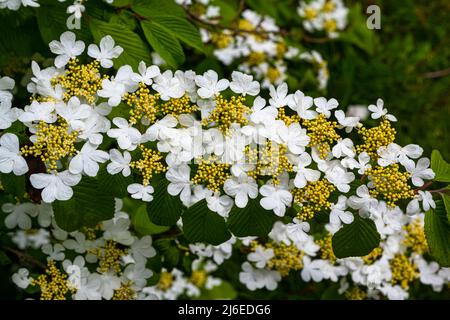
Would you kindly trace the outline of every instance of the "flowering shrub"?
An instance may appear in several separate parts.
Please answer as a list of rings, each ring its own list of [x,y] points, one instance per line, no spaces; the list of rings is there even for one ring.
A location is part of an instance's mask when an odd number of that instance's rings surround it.
[[[370,118],[344,112],[335,98],[313,97],[299,90],[289,91],[287,72],[289,60],[294,56],[317,64],[322,72],[320,88],[325,88],[326,65],[318,52],[306,53],[286,44],[273,19],[249,10],[240,9],[238,24],[217,32],[223,10],[204,1],[179,1],[172,24],[167,16],[149,12],[149,7],[139,1],[131,6],[120,4],[117,10],[134,14],[151,46],[168,65],[175,66],[185,60],[180,40],[198,50],[204,50],[204,42],[214,44],[213,55],[226,65],[240,60],[228,79],[209,68],[201,72],[165,69],[163,64],[151,64],[137,34],[113,27],[125,22],[90,20],[92,33],[97,42],[85,42],[72,31],[66,31],[48,44],[55,57],[47,66],[32,60],[30,80],[26,84],[30,102],[23,106],[15,104],[15,81],[8,76],[0,77],[0,177],[4,192],[1,199],[7,241],[19,250],[6,246],[2,255],[16,254],[28,262],[12,273],[12,281],[28,295],[43,299],[139,299],[234,298],[259,289],[274,291],[293,281],[335,283],[335,294],[348,299],[407,299],[417,282],[438,293],[447,288],[450,280],[448,204],[448,189],[434,186],[450,181],[450,166],[436,150],[428,158],[418,144],[398,144],[397,118],[389,112],[381,99],[357,112]],[[346,27],[348,11],[340,1],[301,2],[297,11],[307,32],[323,31],[332,39]],[[185,19],[185,14],[205,27],[199,31]],[[280,77],[271,77],[268,70],[275,67]],[[82,1],[77,3],[79,13],[85,11]],[[232,265],[233,278],[225,270]],[[164,34],[167,30],[185,32]]]

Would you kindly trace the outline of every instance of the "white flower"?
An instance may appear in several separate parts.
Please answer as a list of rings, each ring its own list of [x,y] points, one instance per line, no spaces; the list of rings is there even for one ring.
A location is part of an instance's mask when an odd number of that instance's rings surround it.
[[[284,186],[276,186],[272,184],[264,184],[260,189],[260,193],[263,197],[260,201],[260,205],[267,210],[273,210],[276,215],[281,217],[285,215],[286,207],[290,206],[293,198],[292,194],[287,190],[282,187]]]
[[[80,286],[76,292],[74,296],[74,300],[101,300],[102,296],[100,290],[102,283],[100,278],[98,274],[94,273],[87,276],[89,277],[82,278]]]
[[[297,90],[294,94],[291,100],[288,104],[289,107],[293,110],[297,112],[300,117],[307,120],[311,120],[317,117],[317,112],[309,109],[313,106],[313,101],[312,97],[306,96],[305,96],[303,92]]]
[[[307,234],[310,230],[310,226],[309,223],[300,221],[299,219],[295,218],[293,220],[294,223],[290,223],[286,225],[286,232],[289,239],[293,241],[294,244],[298,245],[298,244],[306,242],[311,237]]]
[[[145,287],[148,278],[150,278],[153,274],[153,272],[145,267],[145,264],[141,263],[142,264],[134,264],[128,265],[125,269],[123,273],[123,277],[128,280],[132,282],[134,287],[141,288]]]
[[[355,175],[351,172],[348,172],[343,168],[339,166],[336,166],[326,172],[326,179],[335,186],[336,186],[339,191],[344,193],[349,192],[350,188],[349,184],[355,179]]]
[[[280,137],[283,144],[287,146],[289,151],[293,154],[298,155],[304,152],[306,146],[310,143],[310,138],[307,134],[307,131],[301,127],[299,123],[292,123],[289,127],[283,126],[278,130],[278,134]]]
[[[230,88],[233,92],[244,95],[248,94],[252,96],[257,96],[260,90],[260,86],[259,82],[255,81],[253,81],[253,76],[245,74],[241,72],[235,71],[234,70],[231,76],[232,77],[232,81],[230,84]]]
[[[35,174],[31,174],[30,181],[33,187],[37,189],[43,189],[41,194],[43,201],[47,203],[51,203],[56,200],[65,201],[70,199],[73,195],[73,191],[71,187],[75,186],[79,183],[81,179],[81,175],[77,174],[71,174],[68,170],[61,172],[43,173]]]
[[[414,186],[420,187],[424,185],[424,183],[423,179],[430,180],[434,179],[435,175],[435,174],[431,168],[429,168],[430,164],[430,160],[427,158],[422,158],[418,160],[416,165],[411,160],[411,163],[406,163],[405,167],[408,172],[410,173],[412,182]]]
[[[59,41],[53,40],[49,45],[51,52],[58,55],[55,59],[55,66],[58,68],[62,68],[68,63],[71,58],[74,58],[82,53],[85,49],[85,45],[83,41],[76,41],[76,37],[74,33],[69,31],[65,31],[61,36]]]
[[[48,123],[54,123],[57,119],[57,115],[54,113],[55,109],[55,104],[52,102],[46,102],[40,103],[34,100],[29,106],[25,106],[24,111],[18,116],[18,120],[24,123],[30,123],[35,121],[37,122],[42,121]]]
[[[137,264],[138,263],[145,263],[147,259],[148,259],[156,255],[156,252],[152,245],[152,240],[151,236],[144,236],[143,238],[139,239],[136,240],[131,246],[131,253]]]
[[[224,189],[225,193],[235,198],[236,207],[243,208],[248,204],[248,198],[255,199],[258,195],[258,186],[255,180],[245,174],[242,174],[238,177],[233,177],[226,180],[224,184]]]
[[[192,184],[190,180],[190,167],[185,164],[181,164],[181,165],[169,168],[166,174],[166,179],[170,182],[167,190],[170,195],[175,196],[180,194],[180,198],[184,205],[191,202],[192,193],[191,186]]]
[[[152,193],[154,192],[154,188],[151,186],[146,186],[136,183],[135,183],[128,186],[127,191],[130,193],[132,198],[137,199],[141,199],[146,202],[151,202],[153,199]]]
[[[133,81],[143,83],[147,85],[151,85],[153,82],[153,78],[158,77],[156,76],[160,75],[160,70],[158,66],[154,65],[151,66],[147,68],[145,62],[141,61],[139,64],[138,69],[139,73],[134,73],[132,77]]]
[[[198,75],[195,78],[195,82],[199,88],[197,92],[200,97],[204,99],[208,99],[218,94],[228,88],[229,84],[229,81],[225,79],[218,80],[218,75],[214,70],[209,70],[202,75],[204,76]]]
[[[12,229],[18,227],[25,230],[31,229],[32,225],[30,216],[34,217],[36,212],[33,203],[27,203],[19,204],[15,205],[10,203],[5,203],[1,208],[4,213],[10,213],[6,217],[4,221],[5,226],[9,229]]]
[[[312,259],[308,256],[306,254],[303,258],[303,268],[301,272],[301,276],[303,280],[303,281],[308,282],[312,279],[315,282],[319,282],[323,280],[324,276],[322,269],[324,265],[326,262],[323,260],[319,259],[315,260],[310,260]]]
[[[356,160],[352,157],[351,158],[347,157],[343,159],[342,158],[341,164],[346,168],[348,168],[352,170],[356,168],[358,169],[358,174],[363,175],[367,169],[371,168],[370,160],[371,162],[370,156],[365,152],[363,152],[358,155],[358,161]]]
[[[145,134],[143,135],[143,139],[147,141],[151,141],[160,140],[164,138],[164,135],[165,129],[169,128],[173,128],[177,126],[178,122],[177,118],[176,118],[172,115],[166,115],[165,117],[159,120],[158,120],[147,129]]]
[[[80,100],[76,97],[71,97],[67,104],[62,103],[56,104],[56,110],[59,115],[66,120],[72,130],[79,130],[84,128],[84,121],[88,118],[92,116],[93,110],[89,105],[85,104],[81,104]]]
[[[315,170],[307,168],[312,162],[311,156],[306,152],[301,154],[298,158],[298,162],[296,166],[297,168],[297,172],[296,176],[294,180],[294,185],[298,188],[304,188],[308,181],[313,182],[317,181],[320,177],[320,171]]]
[[[25,268],[20,268],[17,272],[12,275],[12,280],[19,288],[26,289],[31,283],[33,279],[29,275],[29,271]]]
[[[439,264],[433,261],[428,264],[426,260],[420,258],[414,263],[417,265],[420,272],[420,282],[427,285],[431,285],[434,290],[441,290],[445,282],[443,278],[438,275],[440,269]]]
[[[376,205],[378,201],[371,196],[368,189],[366,185],[362,185],[357,188],[356,192],[357,196],[352,196],[348,199],[347,203],[352,209],[359,210],[361,214],[368,214],[371,209]]]
[[[336,204],[332,204],[330,210],[331,208],[329,219],[330,217],[330,223],[334,225],[340,225],[341,223],[348,224],[352,223],[354,219],[354,217],[352,213],[348,211],[346,211],[347,207],[347,198],[343,195],[339,196],[338,201]]]
[[[99,170],[99,163],[104,163],[109,160],[109,155],[106,151],[98,150],[97,151],[98,145],[94,145],[87,141],[82,148],[75,157],[72,158],[69,165],[69,171],[73,174],[79,174],[83,173],[91,177],[95,177]]]
[[[234,203],[233,199],[226,195],[221,196],[219,192],[215,192],[214,194],[210,196],[206,196],[207,205],[210,210],[217,213],[221,216],[225,218],[227,218],[230,211]]]
[[[256,267],[260,269],[263,269],[266,265],[274,256],[274,252],[272,248],[266,249],[261,246],[257,246],[255,250],[251,253],[248,255],[247,259],[252,262],[254,262]]]
[[[352,140],[348,138],[344,138],[346,139],[339,139],[334,146],[333,145],[332,152],[333,156],[337,158],[341,158],[342,156],[346,156],[352,158],[355,156],[354,146]]]
[[[58,243],[57,243],[53,245],[50,243],[43,245],[41,249],[43,253],[47,255],[47,260],[61,261],[64,260],[65,256],[64,251],[65,250],[64,246]]]
[[[266,288],[269,290],[275,290],[279,281],[281,280],[281,275],[276,271],[269,270],[263,269],[254,269],[249,262],[244,262],[242,265],[242,272],[239,273],[239,279],[241,283],[245,284],[248,289],[252,291],[259,289]]]
[[[396,117],[390,114],[388,114],[388,110],[384,108],[384,102],[382,99],[378,99],[376,105],[370,105],[368,106],[368,110],[373,113],[371,115],[372,119],[378,119],[382,117],[384,117],[388,120],[393,122],[397,121]]]
[[[126,92],[126,89],[124,84],[114,79],[112,80],[108,79],[104,79],[102,82],[102,89],[97,92],[99,96],[104,98],[108,98],[108,104],[113,107],[117,106],[120,104],[122,97]]]
[[[346,133],[350,133],[354,127],[355,128],[358,124],[360,119],[359,117],[346,117],[346,116],[343,110],[336,110],[334,114],[339,124],[340,125],[345,128]]]
[[[337,100],[333,98],[329,100],[323,97],[319,97],[314,99],[314,104],[317,106],[316,111],[322,114],[328,119],[331,115],[331,110],[337,108],[339,104]]]
[[[163,73],[159,75],[155,78],[152,86],[154,90],[156,90],[160,95],[162,100],[168,101],[171,98],[181,98],[185,93],[185,91],[181,84],[180,80],[176,77],[174,77],[172,71],[168,70]]]
[[[126,119],[118,117],[113,119],[113,123],[119,128],[113,128],[108,130],[107,134],[109,137],[117,139],[118,144],[120,148],[125,150],[132,151],[136,149],[141,140],[142,135],[139,131],[130,124],[128,122]]]
[[[428,211],[431,208],[436,208],[436,205],[433,199],[432,195],[429,191],[425,191],[419,190],[417,196],[412,200],[408,203],[406,210],[407,214],[412,215],[419,213],[420,210],[419,201],[422,201],[422,206],[424,211]]]
[[[4,133],[0,138],[0,172],[5,174],[13,172],[14,174],[19,176],[25,174],[28,170],[28,166],[26,160],[22,156],[20,151],[20,147],[19,140],[17,136],[11,133]]]
[[[9,128],[12,124],[12,123],[16,121],[21,113],[21,110],[17,108],[11,108],[11,107],[10,103],[6,103],[5,101],[1,101],[1,96],[0,99],[0,130],[3,130]]]
[[[131,160],[131,156],[129,152],[125,151],[122,156],[120,151],[116,149],[111,149],[109,152],[109,157],[111,161],[107,166],[107,170],[109,174],[114,175],[120,173],[121,171],[124,177],[128,177],[131,173],[130,164]]]
[[[73,14],[76,20],[77,19],[81,19],[82,15],[82,14],[85,10],[85,6],[80,2],[76,2],[76,0],[72,5],[68,6],[66,12],[69,14]],[[60,1],[61,3],[61,0]]]
[[[292,94],[288,94],[288,87],[286,83],[281,83],[275,90],[275,87],[271,85],[269,90],[271,99],[269,101],[270,106],[274,107],[275,108],[280,108],[285,106],[292,102],[293,96]]]
[[[89,56],[98,60],[103,68],[111,68],[113,65],[112,59],[117,58],[122,54],[123,48],[119,46],[115,46],[114,40],[111,36],[107,35],[101,39],[99,46],[93,44],[89,45],[88,50],[88,54]]]
[[[126,218],[119,218],[117,219],[111,219],[103,222],[104,231],[103,238],[106,240],[112,240],[119,243],[123,245],[129,246],[134,243],[135,239],[129,230],[130,220]]]

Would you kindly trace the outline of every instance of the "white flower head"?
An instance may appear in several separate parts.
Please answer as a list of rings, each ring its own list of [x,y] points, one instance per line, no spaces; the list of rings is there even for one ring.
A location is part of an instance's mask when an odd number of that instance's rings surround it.
[[[84,42],[80,40],[76,42],[76,37],[74,33],[69,31],[65,31],[61,36],[59,41],[54,40],[49,44],[51,52],[58,55],[55,59],[55,65],[57,68],[61,68],[65,66],[69,61],[71,59],[81,55],[85,48]]]
[[[260,86],[259,82],[253,80],[253,76],[242,73],[243,72],[234,71],[232,74],[232,81],[230,84],[230,88],[233,92],[244,95],[244,96],[248,94],[249,95],[254,96],[258,95],[258,94],[260,90]]]
[[[20,147],[19,140],[17,136],[11,133],[5,133],[0,138],[0,172],[5,174],[13,172],[14,174],[19,176],[25,174],[29,170],[26,160],[22,156],[20,151]]]
[[[89,45],[88,50],[88,54],[89,56],[98,60],[103,68],[110,68],[114,65],[112,59],[117,58],[122,54],[123,48],[119,46],[115,46],[114,40],[109,34],[101,39],[99,46],[93,44]]]
[[[67,170],[62,172],[57,172],[33,174],[30,177],[30,181],[33,187],[37,189],[42,189],[41,197],[43,201],[47,203],[51,203],[55,201],[55,200],[66,201],[72,198],[73,192],[72,187],[78,184],[81,180],[81,175],[77,174],[72,174]]]
[[[384,107],[384,102],[382,99],[378,99],[376,105],[370,105],[368,106],[368,110],[372,113],[371,115],[372,119],[380,119],[378,118],[384,117],[388,120],[392,122],[393,122],[397,121],[396,117],[390,114],[388,114],[388,110]]]

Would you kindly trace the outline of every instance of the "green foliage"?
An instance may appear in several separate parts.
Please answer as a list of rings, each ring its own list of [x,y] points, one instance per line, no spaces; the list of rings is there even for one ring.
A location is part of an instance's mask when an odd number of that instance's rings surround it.
[[[168,194],[167,187],[169,183],[166,179],[162,179],[159,183],[155,188],[155,192],[153,195],[154,199],[147,205],[147,210],[150,220],[154,223],[161,226],[172,226],[178,221],[181,216],[183,210],[183,206],[178,196],[174,197]]]
[[[207,208],[206,201],[203,200],[198,202],[184,212],[182,217],[183,225],[183,230],[186,237],[190,242],[203,242],[215,245],[218,245],[228,240],[232,235],[227,231],[227,227],[224,219],[217,214],[211,211]]]
[[[17,176],[12,173],[8,174],[1,174],[0,178],[1,184],[6,192],[18,197],[21,198],[24,196],[26,189],[26,180],[25,175],[19,176]]]
[[[372,220],[361,218],[357,215],[355,215],[355,219],[353,223],[343,226],[339,231],[335,233],[332,239],[332,245],[335,256],[341,258],[356,256],[364,256],[368,254],[379,245],[380,240],[380,236],[377,231],[375,224]]]
[[[437,150],[433,150],[431,158],[431,167],[435,174],[435,178],[434,179],[435,181],[444,182],[450,182],[450,164],[443,159],[441,153]]]
[[[241,209],[236,206],[233,206],[227,222],[230,230],[233,234],[239,237],[254,236],[264,236],[269,233],[275,220],[275,217],[273,213],[266,210],[261,207],[258,200],[250,200],[246,207]]]
[[[147,210],[147,206],[144,204],[139,207],[132,216],[131,220],[132,224],[137,232],[142,236],[147,235],[159,234],[170,229],[166,226],[159,226],[151,222],[148,215]]]
[[[130,184],[134,181],[132,176],[125,177],[120,173],[113,175],[109,174],[106,169],[106,166],[103,166],[99,171],[97,177],[100,189],[101,190],[107,190],[113,195],[119,198],[126,197],[128,195],[127,188]]]
[[[229,282],[223,281],[220,285],[216,286],[209,290],[203,290],[201,294],[197,299],[200,300],[231,300],[236,298],[237,294],[236,290],[233,287]]]
[[[95,227],[100,221],[111,219],[114,214],[114,196],[106,189],[101,189],[98,181],[93,178],[84,177],[80,183],[73,188],[74,194],[70,200],[66,201],[55,201],[53,204],[55,219],[59,227],[69,232],[70,232],[80,229],[85,226],[88,227]]]
[[[427,211],[425,215],[425,232],[431,255],[442,267],[450,267],[450,223],[448,219],[443,201],[439,200],[436,203],[436,209]]]

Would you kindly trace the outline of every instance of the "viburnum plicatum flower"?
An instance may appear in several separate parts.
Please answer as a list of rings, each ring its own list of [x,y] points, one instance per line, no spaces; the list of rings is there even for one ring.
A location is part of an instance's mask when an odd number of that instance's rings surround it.
[[[57,55],[55,59],[55,66],[58,68],[62,68],[68,63],[70,59],[74,58],[82,54],[85,48],[85,45],[83,41],[76,41],[76,37],[74,33],[69,31],[65,31],[61,36],[59,41],[54,40],[49,44],[51,52]]]
[[[275,108],[280,108],[286,106],[291,102],[293,98],[293,94],[288,94],[288,87],[286,83],[281,83],[276,89],[274,86],[270,86],[269,90],[270,96],[269,102],[270,106],[274,107]]]
[[[121,101],[122,97],[126,92],[125,85],[120,82],[113,79],[113,80],[108,79],[104,79],[102,82],[102,89],[97,92],[99,96],[104,98],[108,98],[108,104],[113,107],[115,107],[119,105]]]
[[[31,217],[34,217],[36,214],[35,205],[31,203],[14,204],[10,203],[5,203],[1,208],[4,213],[8,214],[4,221],[5,226],[9,229],[14,229],[12,228],[18,227],[24,230],[31,229],[32,225]]]
[[[34,101],[29,105],[25,106],[24,110],[20,114],[18,117],[18,120],[24,123],[29,123],[43,121],[47,123],[53,123],[57,121],[57,116],[54,111],[56,106],[54,102],[42,102]],[[65,107],[67,106],[63,103],[60,103]]]
[[[145,186],[141,184],[135,183],[128,186],[127,190],[131,195],[132,198],[136,199],[140,199],[145,202],[150,202],[154,199],[152,193],[154,192],[154,188],[151,186]]]
[[[407,214],[411,215],[416,214],[420,212],[420,209],[419,202],[422,202],[422,206],[424,211],[427,211],[431,209],[429,208],[436,208],[436,205],[433,199],[432,195],[429,191],[425,191],[419,190],[418,193],[415,198],[408,203],[406,210]]]
[[[317,117],[317,112],[309,109],[313,106],[313,98],[305,95],[304,93],[298,90],[297,90],[292,97],[293,98],[289,101],[288,106],[293,110],[297,112],[300,117],[307,120],[311,120]]]
[[[141,61],[139,64],[138,69],[139,73],[134,73],[132,76],[132,80],[138,83],[143,83],[147,85],[151,85],[153,83],[153,79],[159,75],[160,75],[160,70],[158,66],[153,65],[149,67],[146,66],[145,62]]]
[[[141,140],[142,136],[140,132],[130,124],[128,122],[126,119],[118,117],[113,119],[113,123],[119,128],[113,128],[108,130],[107,134],[109,137],[117,139],[118,144],[121,149],[131,151],[135,150]]]
[[[180,195],[180,200],[184,203],[191,203],[191,196],[192,192],[191,187],[192,184],[190,180],[190,168],[187,164],[182,164],[178,166],[173,166],[169,168],[166,174],[166,179],[170,182],[168,186],[167,190],[170,195],[175,196]]]
[[[346,156],[352,158],[356,155],[355,154],[354,145],[352,140],[348,138],[344,138],[346,139],[339,139],[333,147],[332,149],[332,153],[334,157],[339,158]]]
[[[341,192],[347,193],[350,189],[350,185],[349,184],[355,179],[355,175],[351,172],[348,172],[343,168],[339,166],[336,166],[326,172],[326,179],[334,185]]]
[[[88,50],[88,55],[94,58],[99,61],[101,66],[104,68],[110,68],[114,65],[112,59],[117,58],[122,54],[123,48],[119,46],[115,46],[115,42],[111,36],[107,35],[101,39],[99,47],[95,44],[89,45]]]
[[[25,174],[28,170],[28,166],[26,160],[22,156],[20,151],[20,147],[19,140],[17,136],[11,133],[6,133],[0,137],[0,172],[5,174],[13,172],[14,174],[19,176]]]
[[[384,117],[390,121],[394,122],[397,121],[396,117],[390,114],[388,114],[388,110],[384,107],[384,102],[382,99],[378,99],[376,105],[370,105],[368,106],[368,110],[372,113],[371,115],[372,119],[378,119],[382,117]]]
[[[197,75],[195,78],[195,82],[199,88],[197,92],[200,97],[204,99],[208,99],[218,94],[228,88],[229,84],[229,80],[225,79],[218,80],[218,75],[214,70],[210,70],[201,75]]]
[[[85,122],[89,117],[93,116],[93,108],[86,104],[82,104],[77,97],[73,97],[66,103],[68,104],[60,103],[56,105],[56,111],[62,118],[66,120],[72,130],[79,130],[83,128]]]
[[[308,182],[313,182],[317,181],[320,177],[320,171],[308,168],[307,167],[312,163],[312,159],[310,155],[306,152],[299,155],[298,159],[298,163],[296,165],[296,169],[297,173],[294,180],[294,185],[298,188],[304,188]]]
[[[411,179],[414,186],[421,187],[425,184],[423,179],[430,180],[434,179],[435,175],[435,174],[431,168],[429,168],[430,164],[430,160],[427,158],[422,158],[417,161],[417,165],[412,161],[405,164],[405,166],[406,170],[410,173]]]
[[[43,201],[47,203],[51,203],[56,200],[65,201],[71,199],[73,195],[73,191],[71,187],[76,186],[81,180],[81,174],[73,174],[66,170],[62,172],[53,171],[49,173],[45,173],[33,174],[30,177],[30,181],[33,187],[37,189],[42,189],[41,197]]]
[[[272,210],[278,216],[283,217],[286,211],[286,207],[290,207],[293,198],[292,194],[282,185],[278,186],[271,183],[267,183],[260,188],[260,194],[262,195],[262,199],[260,200],[260,204],[264,209],[268,210]]]
[[[348,224],[352,223],[354,219],[354,217],[352,213],[348,211],[346,211],[347,207],[347,199],[346,197],[341,195],[338,199],[337,203],[331,205],[330,218],[330,223],[336,225],[340,225],[341,223]]]
[[[120,151],[116,149],[111,149],[109,152],[109,157],[111,161],[107,166],[107,170],[109,174],[113,175],[117,174],[121,172],[122,173],[124,177],[128,177],[131,173],[130,163],[132,158],[131,159],[131,155],[128,151],[124,151],[123,156]]]
[[[258,195],[258,186],[255,180],[245,174],[242,174],[238,177],[234,177],[226,180],[224,184],[224,189],[225,193],[235,198],[236,207],[243,208],[248,204],[248,198],[255,199]]]
[[[257,246],[254,252],[250,253],[247,257],[248,260],[254,263],[256,267],[260,269],[264,268],[269,261],[274,257],[274,253],[273,249],[269,248],[270,249],[266,249],[260,246]]]
[[[245,74],[241,72],[235,71],[234,70],[231,76],[232,78],[232,82],[230,82],[230,88],[233,92],[244,95],[244,96],[248,94],[248,95],[255,96],[259,93],[260,89],[260,85],[259,82],[253,80],[253,76]]]
[[[326,117],[329,118],[331,115],[331,110],[337,108],[339,104],[337,100],[333,98],[329,100],[325,98],[322,97],[314,99],[314,104],[317,106],[316,111],[322,114]]]
[[[350,196],[347,202],[347,203],[352,209],[359,210],[361,214],[368,214],[371,209],[377,204],[377,200],[370,195],[368,187],[366,185],[362,185],[357,188],[356,192],[357,196]]]
[[[69,171],[73,174],[79,174],[83,173],[91,177],[95,177],[99,170],[99,163],[104,163],[109,160],[109,155],[106,151],[98,150],[98,145],[91,144],[90,142],[86,142],[82,148],[77,155],[72,158],[69,165]]]
[[[349,133],[358,125],[360,120],[359,117],[346,116],[343,110],[336,110],[334,114],[340,126],[344,128],[347,133]]]
[[[152,87],[155,90],[160,94],[162,100],[168,101],[171,98],[181,98],[185,93],[185,91],[181,85],[179,78],[173,76],[173,72],[170,70],[168,70],[163,73],[157,76],[154,80]]]

